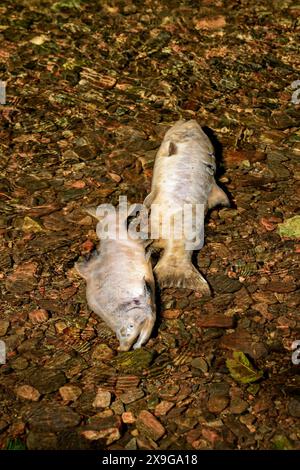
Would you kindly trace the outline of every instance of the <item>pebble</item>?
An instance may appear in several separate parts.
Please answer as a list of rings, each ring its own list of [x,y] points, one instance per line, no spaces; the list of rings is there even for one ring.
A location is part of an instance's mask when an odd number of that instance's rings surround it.
[[[94,440],[105,439],[107,446],[121,437],[120,431],[122,423],[120,417],[115,415],[104,417],[98,416],[100,415],[95,415],[89,419],[89,422],[82,431],[81,433],[86,439],[90,440]]]
[[[46,394],[51,393],[56,391],[66,383],[66,378],[63,372],[55,370],[49,369],[39,369],[33,374],[28,379],[31,386],[35,387],[42,394]]]
[[[47,321],[49,317],[47,310],[43,309],[38,309],[31,311],[29,314],[29,318],[32,322],[33,323],[41,323]]]
[[[57,445],[57,437],[55,433],[49,432],[41,432],[29,431],[28,436],[27,434],[26,445],[29,451],[30,450],[52,450],[56,449]]]
[[[162,312],[161,316],[166,319],[175,319],[179,317],[181,315],[182,311],[183,310],[177,309],[167,309]]]
[[[296,418],[300,418],[300,400],[296,398],[291,398],[288,405],[288,411],[291,416]]]
[[[16,388],[16,393],[18,397],[28,400],[33,401],[38,401],[40,397],[40,394],[38,390],[33,387],[29,385],[21,385]]]
[[[210,392],[209,399],[207,405],[208,410],[212,413],[219,413],[225,409],[229,403],[229,387],[227,383],[215,383],[210,386]]]
[[[42,402],[33,406],[26,414],[26,419],[30,429],[43,432],[48,431],[58,432],[66,429],[70,429],[75,427],[79,424],[81,419],[78,413],[74,412],[71,408],[53,403],[46,402]]]
[[[2,433],[9,425],[7,421],[3,419],[0,419],[0,433]]]
[[[238,397],[233,397],[235,398],[232,398],[230,403],[230,407],[229,409],[231,413],[236,414],[241,414],[249,407],[248,403],[244,400]]]
[[[102,439],[106,439],[106,445],[108,445],[117,440],[120,439],[121,435],[119,429],[115,428],[109,428],[99,431],[89,430],[83,431],[81,432],[82,436],[89,440],[93,440],[91,441]]]
[[[118,400],[114,400],[116,401],[112,403],[111,408],[117,416],[118,415],[123,415],[121,414],[125,411],[123,403],[122,404],[121,400],[117,399]]]
[[[119,398],[124,404],[128,404],[136,401],[144,396],[144,393],[142,389],[132,389],[120,395]]]
[[[226,20],[225,16],[219,15],[220,16],[206,17],[205,17],[201,19],[195,19],[194,22],[195,28],[198,30],[204,29],[205,30],[213,30],[222,28],[226,26]]]
[[[7,332],[10,325],[10,322],[5,320],[0,320],[0,337],[3,336],[5,336]]]
[[[268,291],[280,293],[289,293],[295,291],[297,287],[295,282],[293,281],[289,281],[285,280],[283,281],[274,281],[270,282],[264,286],[264,289]]]
[[[58,334],[62,334],[67,327],[67,323],[63,321],[57,321],[55,324],[55,330],[56,330]]]
[[[93,402],[93,407],[96,408],[105,408],[109,406],[111,402],[111,393],[108,391],[106,391],[99,389]]]
[[[7,277],[6,282],[6,287],[8,291],[16,293],[18,295],[24,294],[25,292],[29,292],[33,290],[37,282],[36,274],[38,266],[38,263],[34,262],[26,262],[21,265],[17,265],[14,269],[13,273]]]
[[[127,424],[131,424],[135,422],[136,420],[136,419],[133,414],[133,413],[129,411],[127,412],[123,412],[122,415],[122,421]]]
[[[266,347],[263,343],[253,341],[250,333],[244,329],[238,329],[233,333],[222,336],[219,343],[221,348],[225,348],[227,349],[241,351],[249,355],[255,359],[258,359],[267,355],[268,351]]]
[[[12,361],[11,366],[14,370],[23,370],[27,368],[28,366],[28,362],[26,358],[20,356],[16,358],[16,359]]]
[[[209,275],[207,278],[213,290],[217,293],[233,293],[241,289],[242,285],[238,280],[227,277],[229,276],[223,275],[214,275],[216,276]]]
[[[59,388],[59,392],[63,400],[67,403],[72,402],[77,400],[82,393],[82,390],[78,386],[70,384],[71,385],[65,385]]]
[[[154,440],[151,439],[144,436],[138,436],[137,439],[137,444],[139,449],[142,450],[154,450],[158,448],[158,447]]]
[[[125,446],[125,449],[130,450],[137,450],[137,445],[136,438],[134,437],[132,438],[131,438]]]
[[[191,444],[194,449],[197,450],[207,449],[209,446],[209,444],[203,439],[200,439],[193,441]]]
[[[155,408],[154,412],[155,416],[165,416],[175,405],[175,403],[164,400],[162,400]]]
[[[219,328],[232,328],[234,324],[234,320],[233,317],[226,316],[221,314],[216,314],[212,315],[203,315],[199,318],[198,318],[196,322],[197,326],[201,327],[212,328],[216,327]]]

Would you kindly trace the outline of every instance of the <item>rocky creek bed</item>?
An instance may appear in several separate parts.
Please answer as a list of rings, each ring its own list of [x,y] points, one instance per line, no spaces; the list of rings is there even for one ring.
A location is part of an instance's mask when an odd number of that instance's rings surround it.
[[[294,82],[299,79],[299,5],[292,1],[202,0],[135,1],[23,0],[16,2],[3,0],[0,7],[0,79],[6,82],[7,102],[1,105],[0,150],[1,175],[0,182],[0,263],[1,275],[0,339],[7,348],[7,362],[0,367],[0,448],[42,449],[299,449],[300,385],[300,365],[292,363],[292,342],[300,339],[299,232],[279,229],[298,213],[299,205],[300,151],[299,106]],[[126,195],[131,202],[140,202],[149,191],[155,154],[166,129],[179,118],[199,120],[214,141],[218,166],[218,179],[231,198],[232,208],[214,209],[207,217],[205,246],[197,256],[197,264],[213,288],[212,298],[202,298],[194,292],[177,289],[164,290],[159,297],[158,320],[149,343],[140,350],[118,354],[115,335],[87,308],[84,283],[73,270],[75,260],[90,253],[97,244],[94,221],[81,208],[106,202],[118,203],[119,195]]]

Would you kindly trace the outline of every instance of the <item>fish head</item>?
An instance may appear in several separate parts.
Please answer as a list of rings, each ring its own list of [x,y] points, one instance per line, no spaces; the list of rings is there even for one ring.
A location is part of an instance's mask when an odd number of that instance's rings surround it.
[[[135,298],[126,305],[121,313],[120,317],[122,320],[116,331],[117,337],[120,343],[118,350],[121,351],[128,351],[133,345],[133,349],[136,349],[140,347],[149,339],[154,325],[156,316],[155,311],[155,305],[152,292],[146,291],[144,295]]]
[[[126,319],[123,324],[116,332],[118,338],[120,343],[118,350],[121,351],[127,351],[133,346],[134,349],[141,347],[149,338],[153,328],[155,319],[153,315],[146,312],[141,308],[137,308],[132,310],[129,315],[126,316]]]

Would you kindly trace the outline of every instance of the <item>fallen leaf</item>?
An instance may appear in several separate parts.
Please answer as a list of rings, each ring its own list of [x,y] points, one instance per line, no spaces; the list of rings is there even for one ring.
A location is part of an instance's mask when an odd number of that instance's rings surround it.
[[[272,217],[266,218],[262,217],[260,220],[260,224],[263,226],[266,231],[273,231],[278,223],[281,222],[281,219],[276,217]]]
[[[25,232],[35,232],[33,233],[43,232],[44,230],[41,225],[30,217],[25,215],[22,227],[22,230]]]
[[[45,35],[41,34],[43,35],[37,36],[36,36],[31,39],[30,40],[31,43],[37,45],[42,45],[45,41],[49,41],[49,38]]]
[[[278,225],[278,232],[281,237],[296,238],[300,238],[300,216],[298,215],[297,215],[293,217],[286,220],[282,223]]]
[[[228,358],[226,361],[227,368],[229,369],[230,374],[237,382],[247,384],[245,383],[250,383],[255,382],[260,379],[263,375],[263,371],[255,369],[250,362],[244,353],[240,351],[234,351],[232,359]]]

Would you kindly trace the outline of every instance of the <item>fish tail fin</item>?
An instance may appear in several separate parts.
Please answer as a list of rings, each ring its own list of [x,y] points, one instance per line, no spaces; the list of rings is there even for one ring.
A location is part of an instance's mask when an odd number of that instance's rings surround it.
[[[190,261],[183,263],[180,261],[175,259],[163,256],[154,269],[154,273],[160,288],[178,287],[185,288],[197,291],[205,295],[210,295],[211,293],[210,288],[207,282]]]

